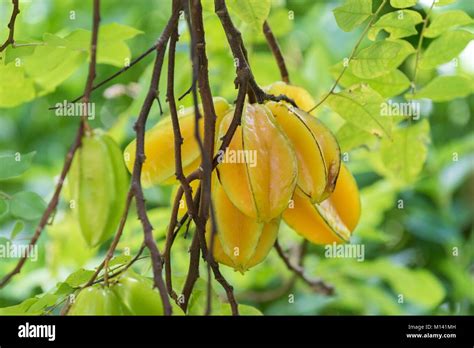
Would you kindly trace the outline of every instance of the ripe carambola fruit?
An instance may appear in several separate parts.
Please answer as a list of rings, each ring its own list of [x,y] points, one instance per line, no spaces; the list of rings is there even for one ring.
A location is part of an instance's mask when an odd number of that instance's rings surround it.
[[[301,192],[310,198],[313,203],[320,202],[329,196],[334,189],[340,166],[340,151],[339,146],[335,137],[324,124],[315,117],[297,108],[295,108],[283,102],[278,103],[272,102],[265,104],[272,112],[277,122],[282,128],[290,140],[295,150],[298,161],[298,178],[297,185]]]
[[[142,181],[143,185],[148,186],[155,184],[175,184],[175,154],[173,124],[170,116],[165,117],[152,128],[145,133],[145,154],[146,158],[142,170]],[[200,150],[194,135],[195,127],[195,118],[194,107],[190,107],[178,112],[179,121],[181,134],[183,139],[183,143],[181,147],[184,174],[187,175],[199,167],[200,161]],[[136,140],[133,140],[126,148],[124,152],[124,157],[126,165],[129,171],[132,172],[136,153]],[[230,106],[224,98],[217,97],[213,99],[214,101],[214,106],[217,118],[220,118],[228,112]],[[201,118],[199,124],[201,138],[203,135],[203,118]],[[202,114],[202,106],[199,106]]]
[[[278,81],[264,88],[267,93],[275,95],[285,95],[290,98],[295,102],[299,109],[307,111],[314,107],[316,103],[308,91],[301,87],[296,86],[287,84],[281,81]]]
[[[267,223],[259,222],[255,219],[245,215],[234,206],[227,196],[215,175],[213,175],[212,198],[215,210],[215,216],[217,229],[217,233],[215,236],[213,254],[216,261],[231,267],[243,273],[243,272],[263,261],[273,246],[277,237],[279,226],[280,218],[277,218]],[[210,245],[211,225],[209,221],[206,230],[206,238],[209,247]]]
[[[242,115],[241,126],[237,128],[225,155],[221,156],[217,168],[220,182],[230,201],[242,212],[249,217],[256,218],[258,222],[269,222],[280,215],[286,207],[293,194],[296,185],[297,173],[297,166],[296,155],[290,142],[276,122],[270,111],[266,106],[257,104],[246,104]],[[234,115],[233,111],[227,114],[222,120],[219,128],[218,139],[225,135]],[[219,141],[216,145],[220,145]]]
[[[119,223],[125,204],[128,186],[128,175],[122,160],[121,150],[114,140],[99,130],[95,130],[94,132],[83,137],[81,146],[78,150],[73,162],[68,179],[72,190],[72,195],[77,207],[75,211],[77,215],[81,232],[88,246],[94,247],[105,241],[113,235]]]
[[[314,204],[298,189],[296,190],[293,198],[294,204],[287,209],[283,214],[283,218],[287,224],[303,237],[316,244],[326,244],[334,242],[339,243],[348,241],[359,220],[361,208],[357,183],[345,165],[342,164],[338,178],[333,192],[329,198],[322,202]]]
[[[95,315],[99,316],[118,315],[124,315],[128,314],[116,294],[110,288],[99,285],[95,285],[85,289],[80,292],[71,307],[68,314],[71,315]]]

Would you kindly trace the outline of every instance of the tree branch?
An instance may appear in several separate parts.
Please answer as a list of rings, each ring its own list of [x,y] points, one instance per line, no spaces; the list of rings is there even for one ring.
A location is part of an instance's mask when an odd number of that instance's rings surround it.
[[[263,32],[266,38],[268,44],[274,56],[278,66],[280,73],[282,81],[289,84],[290,82],[289,75],[284,58],[279,45],[267,21],[265,21],[263,25]]]
[[[255,94],[256,100],[258,103],[262,103],[268,100],[279,102],[280,101],[285,101],[296,107],[298,107],[293,100],[284,95],[275,96],[275,95],[268,94],[261,89],[256,82],[246,57],[245,48],[240,31],[236,28],[229,14],[224,0],[214,0],[215,8],[215,12],[219,18],[226,35],[227,40],[232,51],[234,58],[237,62],[237,70],[241,70],[242,77],[247,80],[249,86]]]
[[[275,243],[275,248],[278,254],[285,264],[289,270],[293,272],[316,292],[326,295],[331,295],[335,292],[332,286],[325,283],[322,279],[316,278],[308,278],[304,273],[304,269],[301,264],[296,265],[292,264],[289,258],[286,254],[282,249],[277,239]]]
[[[172,14],[158,41],[156,48],[157,52],[150,84],[147,94],[134,127],[136,134],[136,154],[132,177],[132,187],[136,203],[138,217],[142,224],[144,233],[144,243],[149,250],[151,255],[154,280],[154,285],[159,291],[163,303],[165,315],[170,315],[172,311],[165,284],[162,277],[162,269],[163,267],[161,255],[153,236],[153,228],[149,220],[146,209],[141,182],[142,167],[145,160],[144,146],[145,144],[145,125],[153,103],[158,95],[158,87],[164,58],[166,45],[171,35],[172,31],[176,28],[179,16],[177,8]]]
[[[12,0],[12,3],[13,7],[9,23],[8,24],[9,32],[8,36],[6,40],[0,47],[0,53],[4,51],[10,44],[14,45],[14,35],[16,18],[20,12],[19,5],[19,0]]]

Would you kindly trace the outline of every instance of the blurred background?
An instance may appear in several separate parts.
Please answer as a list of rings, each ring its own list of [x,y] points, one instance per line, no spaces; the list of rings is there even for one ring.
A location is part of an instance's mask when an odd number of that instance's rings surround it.
[[[304,265],[308,275],[320,277],[335,286],[336,294],[330,297],[317,294],[299,280],[294,281],[275,251],[271,251],[267,259],[243,276],[222,265],[223,273],[234,286],[238,301],[256,307],[265,314],[315,315],[362,314],[398,315],[403,314],[474,314],[473,247],[474,148],[473,125],[474,95],[442,103],[423,100],[421,116],[430,123],[430,139],[426,163],[415,181],[403,184],[383,175],[371,159],[375,150],[369,146],[354,147],[341,141],[349,156],[348,165],[354,173],[361,191],[362,217],[351,241],[365,245],[365,260],[325,258],[323,246],[308,245]],[[0,191],[9,195],[25,190],[37,193],[43,199],[28,216],[0,215],[0,240],[27,243],[33,232],[45,203],[50,199],[67,150],[73,140],[78,124],[78,119],[56,117],[49,107],[82,94],[87,74],[87,55],[79,55],[72,60],[68,57],[43,56],[45,66],[56,59],[73,63],[37,68],[47,80],[37,95],[25,95],[15,106],[0,108],[0,152],[34,153],[31,167],[21,176],[0,182]],[[334,80],[330,68],[350,54],[363,28],[347,34],[337,27],[332,11],[342,1],[275,0],[268,20],[280,43],[289,68],[292,83],[306,88],[317,100],[328,91]],[[39,242],[39,259],[35,262],[28,261],[23,271],[4,289],[0,289],[0,307],[17,304],[26,299],[52,290],[71,273],[81,268],[92,269],[100,263],[108,244],[92,250],[84,246],[74,218],[68,208],[68,193],[66,188],[52,224],[48,225]],[[151,46],[159,36],[170,13],[170,0],[105,0],[101,2],[102,25],[118,23],[128,27],[117,31],[116,41],[98,66],[97,81],[116,71],[128,58],[137,56]],[[92,99],[96,104],[96,118],[90,125],[108,130],[124,149],[133,136],[133,125],[147,89],[153,57],[151,55],[107,85],[94,92]],[[79,29],[91,30],[91,2],[72,0],[22,0],[15,35],[19,43],[33,43],[51,39],[50,33],[62,38]],[[235,71],[231,54],[217,17],[212,12],[212,2],[204,0],[206,35],[212,92],[232,101],[237,97],[233,82]],[[235,18],[249,50],[249,57],[257,82],[263,86],[279,80],[279,71],[262,34],[253,31]],[[157,240],[162,248],[170,211],[171,187],[153,187],[145,192]],[[189,62],[189,36],[181,20],[181,38],[178,45],[175,95],[183,94],[191,86],[191,66]],[[130,248],[133,256],[142,243],[141,226],[132,212],[117,251]],[[186,275],[190,237],[179,234],[172,256],[177,279]],[[462,53],[457,69],[465,74],[474,75],[474,41]],[[0,42],[6,38],[11,5],[9,1],[0,0]],[[301,239],[282,223],[280,239],[286,250],[301,244]],[[342,123],[341,117],[322,106],[318,115],[336,133]],[[7,63],[18,58],[28,60],[34,47],[7,48],[4,58]],[[459,0],[448,8],[460,8],[474,16],[474,6],[471,0]],[[15,260],[0,259],[0,276],[12,269]],[[162,117],[155,103],[147,126],[152,127]],[[139,272],[150,273],[149,260],[145,259],[134,265]],[[418,76],[420,85],[438,72],[424,71]],[[410,78],[414,61],[409,59],[401,68]],[[161,78],[162,106],[166,115],[167,107],[164,94],[166,79]],[[423,14],[430,1],[422,1],[415,9]],[[184,106],[192,104],[192,98],[188,95],[180,103]],[[413,36],[406,39],[415,46],[419,37]],[[216,296],[223,296],[220,286],[215,285]],[[204,266],[200,277],[207,278]]]

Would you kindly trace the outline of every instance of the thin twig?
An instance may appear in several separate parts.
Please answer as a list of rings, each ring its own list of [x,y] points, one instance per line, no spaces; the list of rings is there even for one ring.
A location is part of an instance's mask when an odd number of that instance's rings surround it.
[[[304,272],[304,268],[300,264],[296,265],[292,264],[289,258],[282,249],[277,239],[275,243],[275,248],[277,252],[280,257],[284,262],[288,269],[293,272],[301,279],[310,286],[315,291],[322,294],[331,295],[335,292],[332,286],[325,283],[322,279],[316,278],[308,278]]]
[[[214,0],[215,12],[219,18],[226,35],[227,40],[237,63],[236,70],[240,70],[241,78],[246,79],[250,88],[253,92],[258,103],[263,103],[268,100],[279,102],[280,101],[285,101],[296,107],[297,107],[296,103],[290,98],[284,95],[275,96],[267,93],[260,88],[255,79],[247,60],[245,46],[243,42],[241,33],[234,24],[230,16],[224,0]]]
[[[268,21],[265,21],[263,25],[263,32],[266,38],[268,44],[273,54],[278,66],[280,73],[282,81],[289,84],[290,82],[289,75],[284,58],[277,40],[272,31],[269,25]]]
[[[423,20],[423,25],[420,34],[419,40],[417,46],[415,59],[415,63],[413,77],[411,83],[411,94],[414,94],[416,91],[416,82],[418,70],[419,61],[424,37],[424,33],[426,29],[428,23],[429,17],[436,1],[437,0],[433,0],[432,4],[431,5],[426,13],[426,17]]]
[[[9,33],[7,38],[5,42],[0,46],[0,53],[3,52],[11,43],[12,45],[15,43],[14,39],[15,25],[16,19],[19,13],[20,13],[19,4],[19,0],[12,0],[12,3],[13,7],[9,23],[8,24]]]
[[[383,0],[379,7],[377,8],[376,12],[372,15],[371,19],[365,28],[358,40],[352,51],[344,65],[342,70],[329,91],[318,103],[306,112],[312,112],[326,101],[329,96],[333,94],[335,89],[339,83],[339,82],[348,68],[349,64],[353,59],[358,50],[358,49],[370,28],[371,28],[376,19],[377,19],[378,15],[388,0]]]
[[[149,88],[145,99],[134,127],[136,134],[136,154],[132,177],[132,185],[136,203],[138,217],[142,224],[144,233],[144,242],[150,253],[152,262],[154,285],[159,291],[163,304],[165,315],[171,315],[172,310],[165,284],[162,277],[162,270],[163,266],[161,254],[153,237],[153,228],[149,220],[146,208],[141,182],[142,167],[145,160],[145,154],[144,150],[145,144],[145,125],[153,103],[158,95],[158,88],[165,52],[165,48],[173,30],[178,23],[179,13],[176,9],[172,14],[158,41],[156,49],[157,52]]]
[[[127,65],[111,75],[106,78],[92,87],[91,91],[94,91],[99,88],[106,84],[120,75],[128,70],[133,66],[135,65],[147,56],[153,52],[155,52],[157,48],[158,42],[155,44],[133,60]],[[69,103],[74,103],[80,100],[85,96],[81,95],[70,101]],[[49,107],[48,110],[54,110],[58,108],[54,105],[53,107]]]

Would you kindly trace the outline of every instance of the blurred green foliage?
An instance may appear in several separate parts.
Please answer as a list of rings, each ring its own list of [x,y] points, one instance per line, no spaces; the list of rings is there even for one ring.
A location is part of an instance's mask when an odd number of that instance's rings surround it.
[[[373,153],[356,145],[370,141],[366,137],[358,140],[353,132],[348,139],[343,139],[342,118],[325,107],[319,109],[320,117],[337,133],[343,149],[351,150],[349,164],[361,188],[363,211],[361,222],[354,234],[353,242],[365,244],[365,261],[324,258],[324,247],[310,245],[304,262],[308,275],[321,277],[335,286],[336,296],[328,297],[316,294],[298,279],[292,289],[286,287],[292,276],[273,250],[265,262],[243,275],[222,266],[223,273],[233,285],[240,302],[254,306],[267,314],[474,314],[473,262],[474,158],[473,116],[474,98],[473,94],[446,102],[422,101],[422,115],[430,141],[423,170],[414,180],[393,180],[384,175],[384,167],[391,164],[394,148],[386,147],[387,156],[374,159]],[[13,195],[21,190],[37,195],[30,203],[30,216],[3,214],[0,205],[0,241],[14,235],[15,241],[28,241],[38,221],[36,210],[45,202],[35,202],[36,197],[50,198],[67,149],[72,142],[78,124],[77,119],[56,117],[47,107],[82,94],[87,73],[87,57],[81,57],[78,65],[59,86],[49,85],[48,91],[38,98],[13,108],[0,108],[0,152],[35,153],[31,168],[15,178],[0,182],[0,191]],[[274,0],[269,19],[287,60],[292,83],[305,87],[317,100],[327,92],[333,83],[332,67],[350,53],[362,29],[347,34],[338,28],[332,11],[341,1]],[[93,269],[102,260],[107,244],[98,249],[88,249],[82,240],[75,220],[68,210],[68,193],[66,188],[52,224],[48,225],[39,242],[39,260],[28,262],[21,274],[16,276],[10,285],[0,291],[0,307],[17,304],[28,298],[51,290],[79,268]],[[90,125],[108,130],[123,148],[133,137],[133,124],[146,92],[153,58],[149,57],[92,95],[98,117]],[[81,29],[91,30],[91,3],[86,1],[62,0],[34,0],[22,3],[15,34],[20,42],[38,42],[44,39],[43,32],[63,37]],[[171,12],[169,0],[103,0],[102,5],[102,25],[122,24],[138,30],[125,41],[133,58],[155,43]],[[232,102],[235,98],[233,60],[217,17],[212,12],[212,3],[205,0],[205,23],[211,82],[214,95],[220,95]],[[263,36],[236,18],[248,46],[250,62],[259,85],[265,85],[280,79],[277,66]],[[162,249],[170,211],[171,187],[155,187],[145,191],[155,235]],[[191,86],[191,66],[189,62],[189,35],[181,21],[181,37],[177,50],[175,94],[180,95]],[[172,253],[173,269],[178,280],[186,275],[190,238],[181,233],[178,237]],[[141,227],[133,210],[117,251],[131,250],[132,256],[142,243]],[[472,41],[468,55],[464,55],[457,69],[468,75],[474,75]],[[98,81],[116,71],[115,55],[98,66]],[[300,238],[283,224],[280,238],[283,245],[289,247],[300,243]],[[460,0],[448,8],[461,9],[474,16],[474,9],[470,0]],[[3,0],[0,4],[1,23],[8,22],[9,4]],[[13,268],[16,261],[1,259],[0,276]],[[135,268],[143,273],[150,273],[148,258],[137,262]],[[433,78],[435,71],[420,71],[419,80],[422,85]],[[147,126],[153,126],[161,117],[155,104]],[[409,60],[399,69],[410,77],[413,72],[413,61]],[[164,91],[166,79],[162,78],[160,85],[162,103],[166,111]],[[45,297],[39,307],[54,304],[57,298]],[[192,103],[192,98],[188,95],[181,102],[184,107]],[[417,36],[410,36],[407,40],[416,47]],[[222,289],[216,284],[214,288],[222,298]],[[5,56],[12,55],[15,49],[9,47]],[[411,146],[418,147],[420,139],[415,139]],[[206,270],[202,265],[201,275],[205,280]],[[1,28],[0,41],[7,35]],[[71,284],[66,281],[57,292]],[[201,304],[191,307],[198,312]],[[414,9],[424,14],[421,6]],[[203,292],[201,284],[197,290]]]

